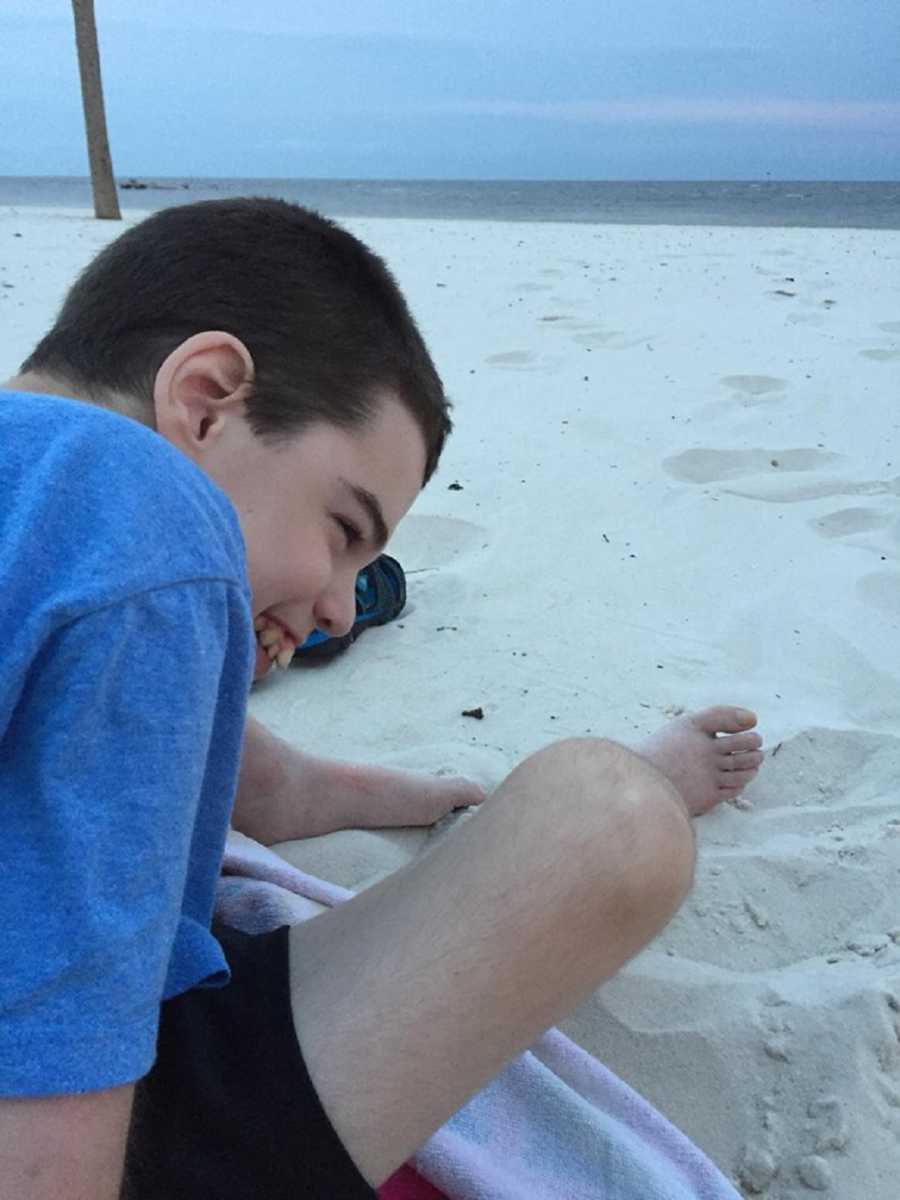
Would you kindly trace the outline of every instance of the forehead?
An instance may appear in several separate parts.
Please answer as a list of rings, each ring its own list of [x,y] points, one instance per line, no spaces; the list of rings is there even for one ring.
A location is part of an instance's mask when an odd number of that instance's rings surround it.
[[[344,477],[348,483],[374,493],[380,501],[388,524],[391,529],[412,504],[422,487],[426,465],[426,445],[423,433],[413,416],[396,399],[382,401],[370,422],[358,430],[345,433],[351,444],[351,456],[354,467],[365,475],[365,479],[347,473]]]
[[[376,504],[389,533],[422,488],[426,462],[426,447],[423,433],[412,415],[396,400],[383,401],[364,425],[349,430],[326,421],[319,422],[302,431],[282,446],[297,470],[308,478],[312,475],[321,485],[336,495],[356,503],[371,513]]]

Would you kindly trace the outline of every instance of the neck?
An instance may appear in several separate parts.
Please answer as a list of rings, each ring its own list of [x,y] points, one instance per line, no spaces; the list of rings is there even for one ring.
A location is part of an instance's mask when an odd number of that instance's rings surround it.
[[[38,371],[29,371],[14,376],[2,385],[4,389],[28,392],[40,394],[64,396],[75,399],[88,399],[88,397],[78,395],[76,390],[62,380]]]
[[[132,400],[126,396],[111,394],[100,398],[81,387],[74,386],[64,379],[39,371],[26,371],[13,377],[0,386],[4,389],[38,394],[59,396],[92,404],[129,417],[153,428],[153,423],[145,418],[137,401]]]

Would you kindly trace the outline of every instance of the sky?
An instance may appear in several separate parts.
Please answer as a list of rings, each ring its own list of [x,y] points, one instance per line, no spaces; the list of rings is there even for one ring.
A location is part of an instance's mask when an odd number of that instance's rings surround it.
[[[900,2],[894,0],[504,0],[142,0],[95,0],[112,156],[117,176],[495,179],[900,179]],[[70,0],[0,0],[0,175],[85,175],[87,167]]]

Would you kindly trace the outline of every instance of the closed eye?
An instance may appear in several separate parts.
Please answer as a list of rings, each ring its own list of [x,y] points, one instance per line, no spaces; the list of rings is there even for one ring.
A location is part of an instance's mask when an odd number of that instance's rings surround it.
[[[348,550],[363,540],[363,535],[359,528],[350,521],[342,517],[335,515],[334,520],[343,532],[345,539],[345,545]]]

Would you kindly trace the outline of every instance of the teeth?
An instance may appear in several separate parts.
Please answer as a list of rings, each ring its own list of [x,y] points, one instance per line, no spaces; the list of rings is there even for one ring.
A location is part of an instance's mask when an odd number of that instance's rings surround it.
[[[289,666],[294,654],[296,646],[292,638],[288,636],[280,625],[271,621],[263,615],[259,615],[254,622],[254,627],[259,645],[265,650],[270,661],[285,669]]]

